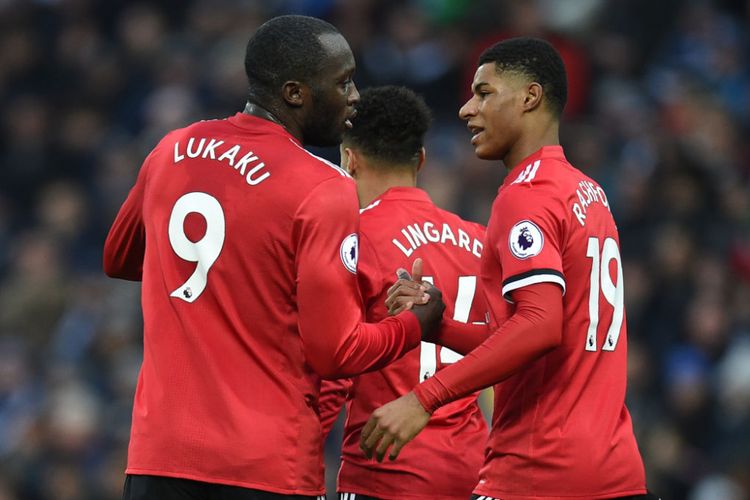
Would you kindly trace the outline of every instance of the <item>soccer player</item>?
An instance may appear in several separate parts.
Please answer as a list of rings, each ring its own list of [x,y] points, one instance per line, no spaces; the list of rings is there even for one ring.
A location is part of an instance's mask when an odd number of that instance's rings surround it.
[[[442,290],[448,319],[471,325],[486,339],[486,306],[477,284],[484,231],[483,226],[462,219],[435,206],[424,191],[416,187],[416,178],[425,161],[423,138],[429,126],[430,112],[423,100],[409,89],[389,86],[363,90],[352,129],[345,131],[341,148],[342,164],[355,179],[361,208],[361,240],[358,277],[369,321],[379,321],[389,316],[384,301],[393,282],[396,266],[411,268],[410,263],[419,258],[431,264],[421,271]],[[353,378],[348,386],[339,381],[325,381],[321,390],[321,415],[326,433],[338,413],[342,393],[349,395],[338,484],[341,499],[467,499],[477,481],[488,432],[474,393],[457,400],[436,411],[424,431],[396,462],[374,463],[363,456],[359,448],[360,432],[373,409],[410,391],[413,386],[458,359],[457,352],[423,341],[421,346],[385,368]],[[453,459],[454,450],[461,450],[461,460]]]
[[[307,152],[302,145],[336,145],[350,123],[359,94],[352,80],[355,64],[349,45],[333,26],[321,20],[302,16],[282,16],[263,24],[248,42],[245,63],[250,89],[245,111],[226,119],[201,121],[167,134],[144,161],[135,185],[118,214],[104,246],[104,269],[109,276],[142,281],[144,356],[135,396],[124,499],[296,499],[324,495],[322,444],[318,405],[320,377],[350,376],[382,367],[416,346],[443,314],[441,306],[387,319],[378,324],[363,323],[363,309],[356,278],[359,218],[355,184],[343,170]]]
[[[519,38],[502,41],[482,53],[472,86],[473,96],[460,110],[460,117],[467,122],[478,158],[503,161],[509,171],[493,205],[482,259],[481,278],[491,317],[489,338],[467,356],[415,387],[414,391],[376,410],[362,431],[362,448],[382,460],[392,444],[389,457],[396,458],[404,444],[416,435],[439,407],[495,383],[494,418],[486,456],[474,494],[478,499],[555,499],[647,498],[644,469],[625,404],[627,343],[622,270],[617,229],[604,191],[598,184],[568,163],[558,140],[559,121],[566,99],[566,77],[563,63],[553,47],[540,39]]]

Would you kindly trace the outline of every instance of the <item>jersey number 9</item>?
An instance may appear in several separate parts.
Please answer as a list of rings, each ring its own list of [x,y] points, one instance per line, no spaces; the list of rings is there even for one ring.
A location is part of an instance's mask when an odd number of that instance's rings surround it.
[[[185,282],[172,292],[170,296],[192,303],[202,294],[206,287],[208,272],[215,262],[222,250],[225,237],[225,219],[222,207],[217,199],[208,194],[200,192],[190,192],[179,198],[173,207],[168,226],[169,240],[174,251],[180,258],[197,264],[194,272]],[[200,240],[193,242],[186,236],[184,224],[186,217],[192,213],[197,213],[205,219],[206,229],[204,236]]]

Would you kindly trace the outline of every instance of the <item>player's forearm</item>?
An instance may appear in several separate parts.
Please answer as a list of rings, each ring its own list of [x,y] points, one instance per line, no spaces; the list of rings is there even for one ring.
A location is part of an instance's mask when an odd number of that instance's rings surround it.
[[[474,324],[458,322],[450,319],[444,318],[441,324],[438,336],[433,342],[442,346],[447,347],[460,354],[465,355],[486,341],[490,333],[488,326],[485,324]]]
[[[141,224],[139,211],[129,205],[124,205],[109,233],[105,243],[103,254],[103,270],[110,277],[136,281],[142,281],[142,270],[145,251],[145,230]]]
[[[484,342],[460,361],[440,371],[430,379],[415,387],[414,392],[427,411],[431,412],[443,405],[504,380],[529,363],[535,360],[560,344],[562,333],[562,303],[560,290],[551,284],[539,284],[527,288],[534,288],[531,292],[527,289],[514,294],[518,304],[515,314],[499,328]]]
[[[314,341],[306,343],[307,359],[315,371],[322,377],[328,379],[348,377],[379,369],[396,360],[418,345],[421,340],[421,328],[415,315],[409,311],[376,323],[357,323],[351,331],[343,332],[337,341]]]

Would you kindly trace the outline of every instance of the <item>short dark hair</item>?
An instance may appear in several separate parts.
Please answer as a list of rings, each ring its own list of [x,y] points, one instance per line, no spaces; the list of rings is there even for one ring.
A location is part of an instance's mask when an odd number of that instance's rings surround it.
[[[355,147],[371,158],[390,164],[405,164],[412,163],[419,158],[419,152],[423,146],[424,136],[429,128],[431,120],[431,112],[422,98],[408,88],[397,86],[382,86],[363,90],[360,94],[360,99],[356,106],[357,114],[352,121],[353,127],[344,132],[344,143]]]
[[[516,72],[524,75],[542,86],[549,106],[553,113],[559,118],[565,106],[567,99],[567,79],[564,63],[559,53],[549,42],[536,38],[520,37],[505,40],[497,43],[484,51],[479,57],[479,65],[491,62],[495,63],[498,71],[505,71]]]
[[[321,69],[325,60],[326,52],[319,39],[320,35],[339,32],[334,26],[325,21],[313,17],[296,15],[287,15],[274,18],[261,25],[250,39],[247,45],[245,57],[245,68],[251,94],[264,98],[274,97],[285,81],[294,80],[305,81],[315,77]]]

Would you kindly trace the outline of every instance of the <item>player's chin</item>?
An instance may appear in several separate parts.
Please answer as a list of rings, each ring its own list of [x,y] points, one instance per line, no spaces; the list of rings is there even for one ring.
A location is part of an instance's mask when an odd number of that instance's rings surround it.
[[[502,159],[502,157],[497,150],[483,143],[475,144],[475,154],[479,159],[488,160],[497,160]]]

